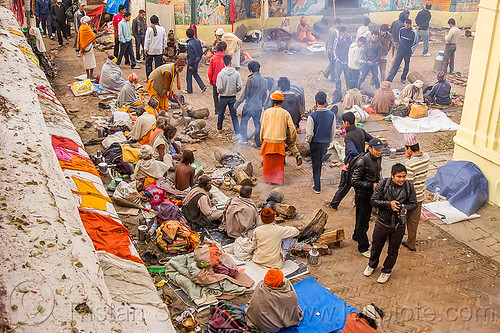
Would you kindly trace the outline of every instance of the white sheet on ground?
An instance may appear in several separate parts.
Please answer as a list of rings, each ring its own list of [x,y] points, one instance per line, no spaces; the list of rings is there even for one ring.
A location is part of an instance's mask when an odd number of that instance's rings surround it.
[[[438,201],[434,202],[423,204],[423,206],[440,219],[447,224],[450,224],[466,220],[468,220],[481,217],[477,214],[473,214],[468,216],[453,206],[447,201]]]
[[[436,109],[431,109],[429,113],[428,117],[420,118],[416,119],[408,117],[404,117],[392,116],[392,122],[397,131],[401,133],[424,133],[442,131],[452,131],[458,129],[458,125],[449,118],[445,113],[440,110]]]
[[[254,290],[259,282],[264,280],[265,275],[269,269],[268,269],[257,264],[252,261],[242,261],[237,259],[234,255],[228,254],[235,262],[239,269],[243,269],[246,274],[255,281],[250,290]],[[290,260],[286,260],[281,270],[286,277],[289,274],[294,272],[299,269],[299,265],[294,262]]]

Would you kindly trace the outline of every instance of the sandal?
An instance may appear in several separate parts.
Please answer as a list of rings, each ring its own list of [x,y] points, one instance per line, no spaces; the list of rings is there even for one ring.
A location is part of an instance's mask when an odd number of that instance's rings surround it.
[[[170,258],[163,258],[159,260],[158,263],[158,264],[163,265],[165,265],[169,262]]]

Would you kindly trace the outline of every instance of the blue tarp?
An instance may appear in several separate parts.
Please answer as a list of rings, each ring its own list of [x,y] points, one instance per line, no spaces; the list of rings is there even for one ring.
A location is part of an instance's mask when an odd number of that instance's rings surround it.
[[[440,195],[442,195],[456,208],[467,215],[471,215],[479,210],[486,201],[488,197],[488,184],[486,179],[479,168],[474,163],[465,161],[451,161],[439,168],[435,177],[426,180],[427,189],[432,192],[435,192],[436,187],[440,187]]]
[[[360,312],[336,296],[317,282],[312,276],[293,285],[298,297],[298,303],[304,313],[304,318],[298,327],[291,327],[280,331],[280,333],[328,333],[330,332],[337,333],[341,332],[345,325],[345,320],[347,315],[352,312]]]
[[[106,4],[106,12],[110,14],[114,15],[118,13],[118,9],[119,5],[125,5],[127,8],[128,11],[128,1],[126,0],[108,0]]]

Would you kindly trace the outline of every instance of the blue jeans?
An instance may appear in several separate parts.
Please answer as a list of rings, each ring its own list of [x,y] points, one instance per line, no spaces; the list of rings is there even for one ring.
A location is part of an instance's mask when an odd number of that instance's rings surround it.
[[[116,64],[119,65],[121,64],[121,60],[123,56],[128,54],[131,63],[131,67],[135,67],[136,65],[136,61],[134,56],[132,40],[129,41],[124,43],[120,42],[120,50],[118,58]]]
[[[244,107],[242,113],[242,117],[240,126],[240,130],[242,142],[246,142],[248,140],[247,131],[247,125],[250,118],[252,118],[254,124],[255,130],[254,140],[256,145],[259,147],[261,146],[260,135],[261,126],[260,121],[262,110],[251,110]]]
[[[361,85],[365,80],[369,72],[371,72],[373,77],[375,87],[377,90],[380,86],[380,82],[378,76],[378,63],[373,63],[369,65],[365,63],[362,67],[362,71],[361,76],[358,83],[358,89],[359,89]]]
[[[421,54],[427,54],[429,49],[429,31],[427,30],[420,30],[420,29],[415,31],[416,33],[416,41],[411,50],[412,54],[413,54],[419,43],[422,38],[423,41],[423,53]]]
[[[145,60],[146,74],[148,79],[150,74],[153,70],[153,59],[155,63],[155,68],[157,68],[163,64],[163,59],[161,54],[159,55],[149,55],[149,54],[145,56]]]
[[[189,93],[193,93],[192,82],[193,76],[194,78],[198,84],[201,90],[205,89],[206,87],[199,74],[198,73],[198,68],[199,62],[195,63],[188,63],[187,70],[186,80],[187,84],[187,92]],[[189,69],[189,66],[193,67],[191,68],[193,69]]]
[[[310,150],[311,158],[313,173],[314,186],[314,190],[321,191],[321,181],[322,161],[327,151],[329,143],[320,143],[310,142]]]
[[[344,78],[346,82],[346,86],[350,78],[349,72],[350,72],[349,68],[347,64],[344,64],[340,61],[336,61],[335,66],[335,78],[334,78],[336,85],[336,89],[341,90],[341,77],[342,71],[344,74]]]
[[[222,127],[224,119],[224,114],[227,105],[229,108],[230,114],[232,121],[235,135],[238,135],[240,133],[239,122],[237,116],[236,110],[234,106],[236,102],[236,96],[220,96],[218,104],[218,118],[217,129],[222,131]]]

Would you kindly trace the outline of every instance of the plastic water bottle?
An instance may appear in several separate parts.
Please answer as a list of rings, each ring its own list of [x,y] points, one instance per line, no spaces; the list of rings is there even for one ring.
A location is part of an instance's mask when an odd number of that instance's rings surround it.
[[[434,193],[433,197],[433,201],[438,202],[436,201],[441,201],[440,188],[438,187],[436,187]]]

